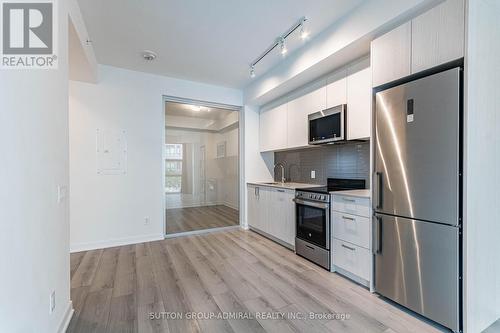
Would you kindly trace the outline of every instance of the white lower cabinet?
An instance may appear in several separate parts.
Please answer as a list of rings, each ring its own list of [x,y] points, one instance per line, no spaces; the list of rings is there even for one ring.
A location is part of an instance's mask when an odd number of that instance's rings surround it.
[[[348,213],[344,213],[333,211],[332,213],[333,229],[335,233],[335,238],[344,240],[349,242],[353,244],[356,244],[365,248],[369,248],[370,242],[370,221],[368,217],[357,216]]]
[[[332,270],[345,275],[359,283],[366,286],[370,286],[372,268],[371,239],[370,198],[332,194],[332,201],[331,223],[332,227],[331,250]]]
[[[289,247],[293,248],[295,243],[295,206],[293,199],[295,195],[295,191],[290,189],[284,189],[262,186],[248,185],[248,223],[251,228],[264,233],[283,243]]]
[[[333,244],[334,265],[364,280],[368,281],[370,280],[371,254],[369,250],[358,246],[351,243],[336,239],[334,239]]]
[[[269,191],[266,191],[266,187],[254,186],[248,186],[248,223],[250,226],[260,230],[268,230],[268,222],[267,215],[269,210],[268,207],[268,203]]]
[[[291,190],[281,189],[271,189],[269,201],[272,207],[269,212],[269,234],[286,243],[292,245],[294,244],[295,236],[295,205],[293,201],[295,194],[295,192]]]

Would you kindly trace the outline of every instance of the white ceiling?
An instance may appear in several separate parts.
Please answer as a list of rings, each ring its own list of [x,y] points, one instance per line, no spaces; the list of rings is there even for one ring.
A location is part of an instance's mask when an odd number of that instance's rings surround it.
[[[219,0],[213,1],[199,0],[78,0],[99,63],[145,72],[236,88],[242,88],[251,82],[248,65],[258,56],[281,34],[301,17],[305,15],[308,19],[307,27],[313,37],[366,0],[315,0],[311,1],[297,0]],[[282,61],[281,56],[276,52],[266,57],[265,61],[256,68],[257,76]],[[153,50],[159,54],[158,59],[151,63],[145,62],[140,55],[143,50]],[[302,45],[296,38],[290,38],[289,54]]]
[[[230,113],[238,111],[230,111],[223,109],[204,107],[194,105],[178,103],[174,102],[165,102],[165,114],[168,116],[178,116],[185,117],[200,118],[210,120],[221,120],[226,118]]]

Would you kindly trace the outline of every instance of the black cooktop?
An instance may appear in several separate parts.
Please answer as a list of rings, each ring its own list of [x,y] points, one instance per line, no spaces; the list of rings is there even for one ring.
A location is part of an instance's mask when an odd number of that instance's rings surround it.
[[[332,178],[328,178],[327,182],[328,186],[305,188],[299,191],[327,194],[334,191],[352,190],[359,189],[366,189],[366,181],[363,179],[346,179]]]

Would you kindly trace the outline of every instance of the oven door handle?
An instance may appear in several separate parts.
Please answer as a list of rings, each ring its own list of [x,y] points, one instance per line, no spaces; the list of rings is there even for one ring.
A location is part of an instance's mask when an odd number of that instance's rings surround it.
[[[307,201],[300,199],[294,198],[293,201],[297,204],[314,207],[316,208],[327,209],[329,208],[329,204],[328,203],[324,203]]]

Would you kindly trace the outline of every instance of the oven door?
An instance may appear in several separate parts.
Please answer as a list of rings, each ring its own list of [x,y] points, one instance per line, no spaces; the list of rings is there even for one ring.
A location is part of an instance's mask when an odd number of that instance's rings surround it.
[[[346,140],[345,128],[346,120],[346,105],[340,105],[335,107],[308,115],[309,125],[309,145],[320,144],[324,144],[330,142]]]
[[[298,238],[311,243],[328,250],[330,249],[330,219],[329,214],[330,208],[328,203],[312,202],[299,199],[294,199],[296,206],[296,236]]]

